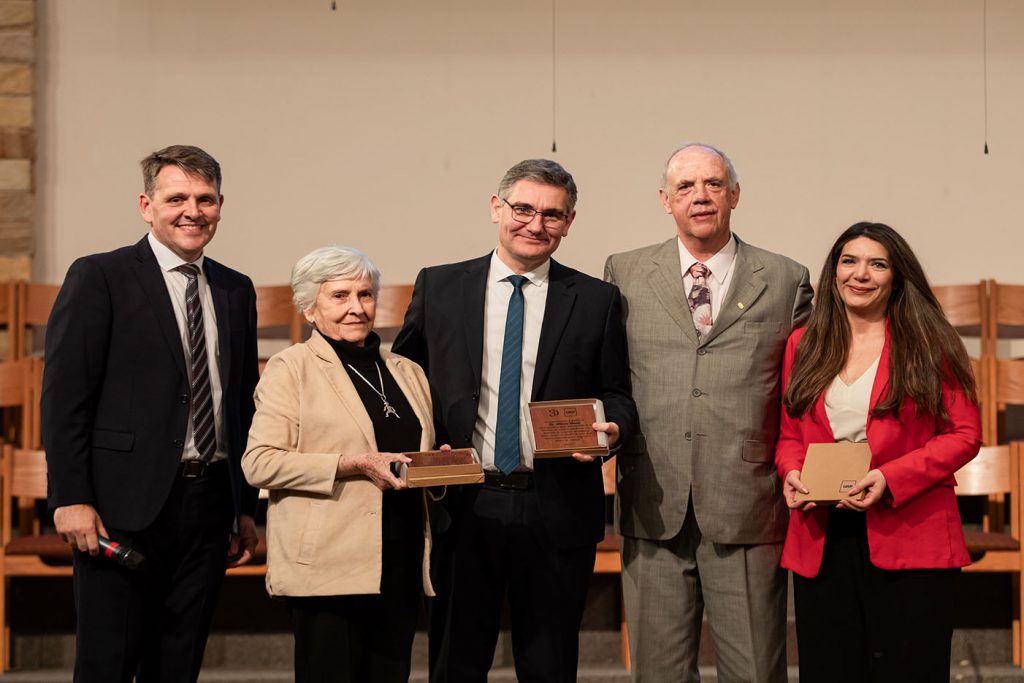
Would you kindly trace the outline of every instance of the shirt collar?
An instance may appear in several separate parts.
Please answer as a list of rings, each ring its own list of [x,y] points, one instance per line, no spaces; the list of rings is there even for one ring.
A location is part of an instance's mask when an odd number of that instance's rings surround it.
[[[735,235],[731,235],[729,241],[717,253],[707,260],[702,262],[710,271],[710,278],[721,285],[729,273],[734,263],[737,251],[737,244]],[[682,273],[687,273],[692,265],[698,262],[685,247],[681,239],[677,237]]]
[[[489,275],[492,282],[498,282],[506,280],[510,276],[516,274],[497,256],[496,249],[492,254],[490,262]],[[548,259],[535,269],[523,274],[533,286],[543,286],[547,282],[550,270],[551,261]]]
[[[188,262],[184,260],[162,243],[151,232],[146,236],[162,271],[169,272],[182,265],[187,263],[192,263],[198,267],[202,274],[205,255],[201,255],[196,261]]]

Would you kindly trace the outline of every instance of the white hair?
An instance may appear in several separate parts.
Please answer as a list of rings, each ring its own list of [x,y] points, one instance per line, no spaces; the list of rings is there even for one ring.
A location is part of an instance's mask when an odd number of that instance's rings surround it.
[[[321,283],[339,279],[362,279],[367,278],[371,280],[375,299],[380,289],[380,273],[367,256],[355,248],[337,245],[329,245],[314,250],[299,259],[293,267],[291,275],[291,285],[293,293],[293,302],[300,312],[305,312],[314,305]]]
[[[721,150],[709,144],[698,142],[687,142],[676,149],[671,153],[665,164],[662,181],[662,187],[667,190],[667,184],[668,182],[667,173],[669,166],[676,155],[686,149],[696,147],[701,148],[717,155],[722,159],[726,167],[728,186],[730,190],[735,188],[738,184],[738,177],[734,167],[728,156]]]

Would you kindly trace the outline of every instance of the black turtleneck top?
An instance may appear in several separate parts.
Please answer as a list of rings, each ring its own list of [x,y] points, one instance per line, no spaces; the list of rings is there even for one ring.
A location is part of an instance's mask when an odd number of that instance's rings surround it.
[[[346,341],[324,337],[334,350],[355,387],[372,422],[378,451],[395,453],[420,450],[422,428],[409,402],[380,356],[380,337],[371,331],[361,347]],[[423,542],[423,499],[421,490],[407,489],[401,491],[385,490],[383,497],[382,526],[384,540]],[[383,393],[398,415],[386,417],[383,400],[374,388],[380,389],[383,381]]]

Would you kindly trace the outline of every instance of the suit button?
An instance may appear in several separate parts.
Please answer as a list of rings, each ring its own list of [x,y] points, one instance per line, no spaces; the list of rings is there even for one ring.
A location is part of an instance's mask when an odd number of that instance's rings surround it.
[[[685,440],[690,441],[692,438],[691,432],[687,431],[684,435]]]
[[[702,391],[696,388],[694,388],[690,394],[694,397],[698,397],[702,396]]]
[[[189,400],[189,396],[187,394],[183,394],[180,398],[180,403],[184,405],[188,404]]]
[[[706,355],[707,352],[706,349],[702,347],[697,350],[697,354],[701,356]]]
[[[184,442],[180,439],[176,439],[172,442],[174,446],[178,448],[182,448],[184,446]]]

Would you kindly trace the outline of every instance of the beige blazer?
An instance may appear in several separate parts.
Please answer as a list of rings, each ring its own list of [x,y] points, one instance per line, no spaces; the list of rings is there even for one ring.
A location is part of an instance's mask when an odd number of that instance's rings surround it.
[[[366,453],[377,449],[372,423],[356,390],[333,348],[315,330],[310,340],[281,351],[269,360],[255,392],[256,410],[241,468],[251,485],[269,490],[267,591],[274,596],[318,596],[380,593],[382,548],[382,492],[365,476],[335,479],[339,455]],[[418,419],[422,427],[421,450],[432,449],[434,440],[431,403],[427,380],[418,364],[381,349],[381,356],[416,413],[400,419]],[[427,595],[434,595],[429,578],[430,533],[424,505],[423,587]]]

